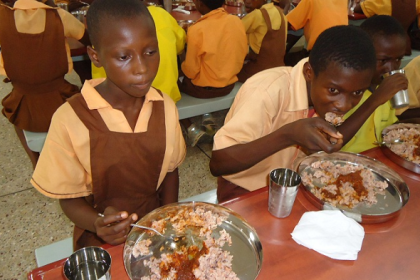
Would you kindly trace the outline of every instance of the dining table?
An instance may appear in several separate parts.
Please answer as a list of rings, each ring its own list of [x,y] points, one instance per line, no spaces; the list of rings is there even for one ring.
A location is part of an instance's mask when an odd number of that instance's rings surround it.
[[[406,205],[400,210],[398,215],[385,222],[373,224],[362,224],[365,231],[362,247],[356,260],[335,260],[298,244],[292,239],[291,234],[304,212],[319,210],[299,191],[290,215],[285,218],[277,218],[268,213],[268,187],[262,188],[221,204],[239,214],[255,229],[262,245],[263,257],[261,269],[257,279],[349,279],[419,279],[420,271],[420,175],[398,165],[384,154],[379,147],[363,152],[362,154],[380,161],[398,173],[408,186],[410,191],[410,196]],[[32,270],[27,277],[34,280],[65,279],[62,271],[65,259]],[[105,249],[111,254],[112,260],[111,275],[113,279],[124,280],[129,278],[124,268],[123,261],[123,244],[116,246],[105,245]]]

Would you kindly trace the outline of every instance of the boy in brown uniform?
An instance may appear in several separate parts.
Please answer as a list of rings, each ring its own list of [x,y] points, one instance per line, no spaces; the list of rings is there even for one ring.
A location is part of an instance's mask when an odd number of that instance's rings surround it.
[[[3,108],[2,112],[14,126],[18,136],[34,167],[40,153],[30,151],[22,130],[33,132],[47,132],[53,114],[59,106],[63,104],[67,98],[78,92],[78,87],[69,83],[64,79],[64,75],[72,70],[72,63],[65,37],[71,37],[80,40],[86,44],[88,43],[84,25],[69,13],[61,9],[57,9],[34,0],[20,0],[15,3],[13,8],[0,4],[0,43],[1,47],[0,64],[0,74],[7,76],[13,85],[13,91],[2,100]]]
[[[130,224],[159,206],[177,201],[179,183],[178,168],[185,156],[185,145],[180,128],[175,104],[169,97],[151,87],[159,65],[158,45],[154,23],[145,5],[137,0],[95,0],[89,10],[87,17],[88,30],[95,49],[87,48],[90,58],[96,67],[104,67],[108,78],[92,80],[84,84],[81,94],[77,94],[61,107],[57,111],[53,118],[47,140],[31,182],[42,194],[59,199],[64,212],[75,224],[74,242],[76,248],[106,243],[117,244],[124,242],[130,229]]]

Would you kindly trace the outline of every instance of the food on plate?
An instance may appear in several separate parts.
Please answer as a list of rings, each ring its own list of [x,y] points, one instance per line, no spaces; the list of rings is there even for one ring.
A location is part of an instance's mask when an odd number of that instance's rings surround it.
[[[178,211],[169,211],[166,217],[152,222],[151,227],[159,231],[164,233],[169,223],[177,235],[185,235],[189,233],[195,236],[193,244],[186,243],[181,246],[171,253],[163,253],[158,257],[152,256],[148,259],[143,260],[144,266],[150,269],[150,274],[141,278],[142,280],[163,279],[199,279],[203,280],[210,279],[231,279],[240,280],[232,268],[232,261],[233,257],[230,252],[223,250],[224,245],[232,246],[231,235],[225,230],[213,231],[228,218],[227,214],[207,211],[202,207],[189,208],[185,207]],[[137,242],[133,248],[132,255],[135,257],[147,256],[151,254],[149,248],[152,243],[149,238]]]
[[[331,161],[316,161],[311,164],[311,171],[306,170],[301,173],[302,182],[305,186],[310,187],[311,192],[320,200],[327,202],[333,206],[345,206],[352,209],[360,203],[365,203],[368,205],[377,204],[376,194],[380,194],[384,195],[388,184],[387,182],[376,179],[372,171],[360,165],[351,164],[347,163],[343,164],[338,164]]]
[[[325,114],[325,120],[331,124],[332,125],[336,126],[340,126],[344,121],[344,120],[342,115],[338,115],[332,112],[329,112]]]
[[[395,129],[391,129],[384,134],[383,137],[384,142],[391,142],[398,139],[403,141],[402,143],[390,144],[388,146],[391,151],[407,160],[420,165],[420,127],[401,127],[395,126]]]

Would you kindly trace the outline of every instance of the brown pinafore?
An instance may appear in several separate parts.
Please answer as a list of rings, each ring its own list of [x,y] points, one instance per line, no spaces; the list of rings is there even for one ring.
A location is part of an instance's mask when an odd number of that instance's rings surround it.
[[[263,38],[259,54],[256,55],[256,59],[253,59],[246,63],[238,75],[238,80],[241,82],[245,82],[249,78],[255,74],[261,71],[268,69],[285,65],[284,60],[285,53],[286,47],[286,39],[284,15],[283,14],[279,7],[275,6],[277,8],[281,18],[281,26],[279,30],[272,29],[271,22],[268,13],[265,9],[261,9],[261,11],[267,26],[267,32]]]
[[[147,131],[139,133],[123,133],[110,131],[97,110],[88,109],[86,102],[81,93],[67,100],[77,115],[89,131],[93,197],[92,206],[97,209],[98,213],[103,213],[106,207],[113,206],[119,210],[130,213],[137,213],[140,218],[160,205],[157,187],[166,147],[166,135],[164,109],[164,101],[154,101],[152,114],[149,120]],[[74,245],[75,249],[87,246],[101,245],[105,243],[93,233],[81,229],[75,226],[74,235]]]
[[[417,18],[416,5],[416,0],[391,0],[392,8],[392,16],[398,20],[402,25],[404,29],[407,33],[406,37],[407,39],[406,51],[405,55],[411,55],[411,42],[410,38],[408,34],[409,28]]]
[[[5,6],[0,6],[0,17],[2,21],[0,28],[1,49],[6,72],[13,85],[13,91],[2,100],[3,108],[2,112],[13,124],[21,129],[34,132],[47,132],[54,112],[70,97],[79,91],[78,87],[65,81],[64,76],[68,70],[68,64],[63,27],[60,17],[55,9],[46,9],[46,23],[44,32],[36,34],[19,33],[16,28],[14,17],[14,11]]]

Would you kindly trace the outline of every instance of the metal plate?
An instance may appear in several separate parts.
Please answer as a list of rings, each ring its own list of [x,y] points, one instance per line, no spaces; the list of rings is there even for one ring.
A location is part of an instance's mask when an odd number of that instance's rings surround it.
[[[161,207],[151,212],[142,218],[137,224],[145,226],[151,226],[152,221],[161,220],[186,208],[194,209],[197,207],[202,207],[213,214],[222,214],[228,218],[212,231],[212,236],[217,237],[218,233],[223,229],[230,234],[232,241],[232,246],[225,244],[222,249],[229,252],[233,256],[232,265],[233,270],[241,280],[252,280],[256,278],[261,269],[263,256],[261,243],[255,229],[251,226],[239,215],[227,208],[219,205],[201,202],[186,202],[182,203],[175,203]],[[153,256],[159,258],[162,253],[173,253],[174,251],[160,238],[156,235],[152,236],[146,231],[136,228],[132,228],[125,243],[123,258],[126,271],[130,278],[134,280],[150,274],[150,269],[144,266],[143,261],[148,260],[152,257],[151,255],[134,257],[132,254],[134,245],[138,242],[145,239],[151,239],[152,243],[149,249],[153,252]],[[195,245],[201,241],[200,237],[193,234],[188,229],[184,232],[188,240],[193,240]],[[165,230],[165,235],[170,235],[173,230],[171,224],[167,222]]]
[[[414,163],[395,153],[391,150],[391,145],[404,145],[402,144],[390,144],[386,145],[381,145],[381,149],[386,156],[390,159],[397,164],[402,167],[418,174],[420,174],[420,164]],[[404,128],[415,128],[419,130],[420,130],[420,124],[412,123],[407,123],[409,122],[405,123],[402,123],[394,124],[385,128],[382,132],[382,138],[390,131],[395,129]],[[411,121],[415,121],[419,119],[414,119]]]
[[[386,181],[388,185],[385,191],[385,195],[376,195],[378,202],[370,206],[364,203],[360,203],[352,209],[345,206],[337,206],[336,208],[317,198],[311,191],[311,187],[301,184],[301,189],[307,199],[319,209],[339,209],[347,216],[354,219],[359,222],[364,223],[377,223],[384,222],[396,216],[409,199],[409,191],[408,187],[401,177],[394,171],[382,163],[372,158],[363,155],[344,152],[338,152],[330,154],[320,152],[307,157],[299,164],[298,173],[301,174],[304,172],[313,173],[312,163],[318,161],[330,161],[336,164],[344,165],[345,164],[360,165],[372,171],[377,180]],[[323,185],[317,185],[319,188]]]

